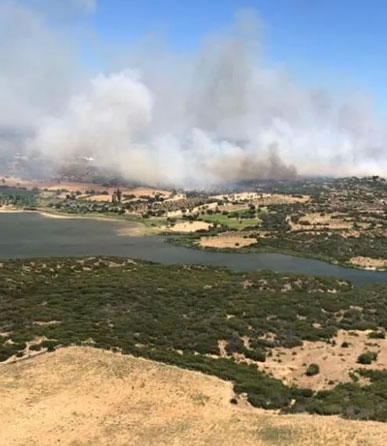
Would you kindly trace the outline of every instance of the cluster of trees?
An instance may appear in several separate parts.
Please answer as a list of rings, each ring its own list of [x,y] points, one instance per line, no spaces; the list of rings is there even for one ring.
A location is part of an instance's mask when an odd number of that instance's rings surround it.
[[[36,189],[17,188],[9,187],[4,185],[0,185],[0,205],[9,205],[21,207],[35,207],[38,203],[39,191]]]
[[[261,229],[266,231],[281,232],[285,232],[290,230],[291,228],[289,224],[286,219],[289,214],[289,211],[287,207],[288,206],[274,205],[269,207],[270,211],[262,214],[260,217],[262,222],[261,225]]]
[[[86,214],[90,213],[113,214],[124,214],[125,212],[122,206],[118,203],[100,202],[86,201],[70,200],[72,199],[64,201],[50,202],[48,206],[62,212],[73,214]]]
[[[348,262],[353,256],[362,256],[376,258],[386,258],[387,254],[387,238],[382,236],[376,237],[370,237],[365,233],[361,234],[357,237],[342,237],[340,233],[334,232],[315,234],[312,236],[304,232],[290,232],[284,237],[274,235],[270,238],[260,239],[259,248],[275,249],[279,251],[284,251],[293,252],[330,261],[339,261],[343,263]]]

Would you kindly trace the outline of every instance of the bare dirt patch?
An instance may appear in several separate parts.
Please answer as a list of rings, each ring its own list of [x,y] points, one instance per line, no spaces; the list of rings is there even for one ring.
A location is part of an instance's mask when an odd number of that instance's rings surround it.
[[[275,413],[252,408],[244,404],[232,405],[229,400],[233,396],[231,384],[216,378],[136,358],[89,348],[73,347],[22,362],[0,366],[0,444],[14,446],[51,446],[55,444],[78,446],[84,445],[141,446],[171,445],[180,446],[233,446],[237,444],[245,446],[330,446],[380,446],[387,443],[387,427],[384,423],[351,421],[343,420],[336,417],[321,417],[306,415],[288,415],[280,416]]]
[[[136,187],[138,188],[126,189],[125,188],[125,193],[129,193],[134,195],[137,197],[145,196],[149,196],[152,197],[152,196],[159,195],[165,197],[169,197],[171,194],[171,192],[164,190],[160,189],[156,189],[148,187]]]
[[[201,230],[205,230],[205,231],[209,230],[212,226],[212,224],[206,222],[200,221],[192,221],[188,222],[179,222],[172,226],[165,226],[161,228],[162,230],[174,232],[181,232],[190,233],[195,232]]]
[[[47,218],[62,219],[70,219],[79,218],[83,218],[85,217],[74,215],[67,215],[54,213],[48,212],[43,212],[39,211],[38,213],[43,216]]]
[[[20,213],[24,211],[22,210],[12,206],[4,205],[2,206],[0,206],[0,213]]]
[[[310,195],[301,195],[293,196],[295,195],[275,194],[261,194],[258,198],[257,204],[267,206],[265,205],[280,204],[303,203],[304,203],[310,200]]]
[[[28,212],[37,213],[44,217],[48,218],[59,219],[88,219],[106,221],[116,222],[118,218],[107,216],[103,216],[99,214],[88,214],[84,215],[68,214],[69,215],[57,213],[55,211],[51,212],[51,211],[47,212],[38,210],[39,211],[29,211],[23,210],[20,212]]]
[[[99,195],[92,195],[84,197],[80,197],[83,199],[87,201],[100,202],[111,202],[112,198],[112,195],[110,194],[101,194]]]
[[[283,204],[298,203],[302,203],[306,202],[310,200],[310,196],[306,195],[296,195],[274,194],[251,192],[243,192],[241,193],[219,195],[212,197],[218,200],[226,199],[230,201],[248,201],[253,202],[259,205]]]
[[[11,187],[23,187],[29,189],[37,188],[42,190],[46,189],[50,191],[65,190],[69,192],[76,192],[78,191],[84,194],[88,191],[108,191],[110,197],[117,188],[118,187],[104,187],[103,185],[89,182],[82,182],[60,181],[55,182],[35,180],[27,180],[16,177],[8,177],[4,179],[4,185]],[[151,196],[160,195],[166,197],[170,196],[171,192],[161,189],[157,189],[149,187],[135,187],[137,188],[120,187],[121,191],[126,194],[132,194],[137,197],[144,196]],[[95,195],[93,198],[99,195]],[[108,195],[104,196],[108,198]]]
[[[172,202],[186,199],[186,194],[182,193],[178,193],[178,194],[168,196],[170,197],[166,199],[163,201],[167,203],[169,202]]]
[[[346,217],[340,214],[334,213],[329,213],[325,214],[319,213],[310,213],[300,218],[299,223],[295,223],[288,219],[292,231],[309,230],[323,229],[340,230],[348,230],[353,229],[353,222],[346,219]]]
[[[34,321],[33,323],[34,325],[43,326],[48,326],[61,324],[61,321],[53,320],[49,321]]]
[[[350,263],[355,266],[367,269],[376,270],[386,270],[387,268],[387,259],[375,258],[359,256],[355,257],[350,258]]]
[[[207,237],[201,237],[199,244],[202,247],[209,247],[214,248],[225,249],[230,248],[237,249],[254,244],[257,242],[256,238],[244,237],[235,233],[225,234],[215,236]]]
[[[1,180],[5,180],[0,184],[10,187],[23,187],[29,189],[36,187],[36,185],[37,181],[30,180],[26,180],[18,177],[13,177],[7,176],[9,177],[0,177]]]
[[[350,373],[359,368],[382,370],[387,368],[387,339],[369,339],[368,335],[370,331],[349,331],[340,330],[334,340],[334,345],[323,342],[313,342],[305,341],[302,346],[291,348],[273,348],[272,356],[268,356],[265,363],[257,363],[260,369],[272,375],[287,384],[319,390],[332,388],[340,382],[351,382]],[[377,360],[369,365],[364,365],[357,362],[359,355],[366,351],[378,353]],[[320,368],[320,372],[314,376],[307,376],[306,371],[308,366],[313,363],[317,364]],[[343,343],[347,343],[349,345],[343,348]]]

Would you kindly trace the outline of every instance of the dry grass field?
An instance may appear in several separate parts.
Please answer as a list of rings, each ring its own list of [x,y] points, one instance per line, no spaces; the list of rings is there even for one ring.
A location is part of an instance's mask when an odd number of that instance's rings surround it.
[[[329,389],[335,387],[338,383],[351,382],[350,374],[355,372],[360,366],[357,361],[359,356],[366,351],[378,353],[377,360],[369,365],[361,365],[362,368],[373,370],[385,370],[387,365],[387,339],[369,339],[368,336],[371,331],[363,331],[355,330],[351,331],[339,330],[336,336],[332,339],[333,343],[304,341],[302,346],[291,348],[274,348],[270,357],[263,363],[258,363],[261,369],[288,384],[304,388],[308,387],[315,390]],[[312,363],[317,363],[320,368],[320,373],[314,376],[306,376],[307,366]],[[343,348],[343,342],[349,346]]]
[[[206,222],[200,221],[191,221],[187,222],[181,222],[177,223],[172,226],[165,226],[161,227],[161,230],[165,231],[190,233],[195,232],[201,230],[209,230],[212,226],[211,224]]]
[[[368,257],[361,256],[357,256],[350,259],[350,263],[355,266],[367,269],[376,270],[386,270],[387,268],[387,260],[385,259],[375,259]]]
[[[236,249],[244,247],[249,246],[256,243],[256,238],[245,237],[234,232],[235,233],[225,233],[220,235],[207,237],[202,237],[199,241],[199,246],[206,248],[206,247],[213,248],[221,249],[234,248]]]
[[[387,424],[343,420],[336,417],[321,417],[306,415],[282,415],[251,408],[242,402],[238,405],[231,404],[232,390],[231,384],[216,378],[141,359],[89,348],[72,347],[12,364],[0,365],[0,444],[4,446],[50,446],[54,445],[79,446],[129,446],[165,445],[258,446],[384,446],[387,442]]]
[[[106,201],[113,193],[118,188],[114,187],[106,187],[95,183],[87,182],[59,181],[54,181],[28,180],[16,177],[5,177],[3,185],[10,187],[20,187],[28,189],[37,188],[41,190],[47,189],[49,191],[55,191],[64,189],[70,192],[74,192],[79,191],[83,194],[91,190],[106,190],[109,195],[96,195],[90,199],[97,201]],[[148,187],[137,187],[133,188],[120,186],[120,188],[123,193],[132,194],[137,197],[144,196],[153,196],[157,194],[166,197],[170,196],[171,192],[163,189]]]

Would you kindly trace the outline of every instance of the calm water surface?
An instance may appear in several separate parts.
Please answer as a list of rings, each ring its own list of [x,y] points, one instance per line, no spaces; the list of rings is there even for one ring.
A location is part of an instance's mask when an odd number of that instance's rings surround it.
[[[0,214],[0,258],[5,259],[57,256],[107,255],[128,257],[168,264],[199,264],[215,266],[221,266],[240,271],[250,271],[266,269],[278,272],[299,273],[310,275],[331,276],[337,276],[351,281],[355,284],[387,283],[387,272],[380,272],[357,270],[334,265],[321,261],[270,253],[227,253],[204,251],[175,246],[165,242],[164,237],[126,237],[118,235],[118,231],[124,227],[128,227],[128,223],[88,219],[60,219],[48,218],[35,213],[13,213],[11,214]]]

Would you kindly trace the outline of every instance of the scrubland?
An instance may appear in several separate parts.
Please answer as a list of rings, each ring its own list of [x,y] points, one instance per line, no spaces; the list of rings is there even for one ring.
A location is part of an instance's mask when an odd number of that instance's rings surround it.
[[[5,261],[0,264],[0,360],[8,363],[64,346],[78,345],[95,347],[151,359],[217,376],[233,383],[234,393],[244,395],[251,405],[262,408],[279,410],[283,413],[305,412],[366,420],[387,421],[387,380],[385,342],[387,326],[387,286],[353,287],[350,283],[330,278],[317,278],[261,272],[257,273],[237,273],[224,269],[187,266],[165,266],[126,259],[93,257],[80,259],[41,259],[17,261]],[[329,374],[324,361],[342,362],[343,366],[337,374]],[[318,377],[308,376],[308,369],[315,362],[319,368]],[[294,379],[286,379],[286,373],[295,367]],[[319,349],[322,345],[321,355],[316,355],[312,343]],[[344,332],[346,341],[338,344]]]

